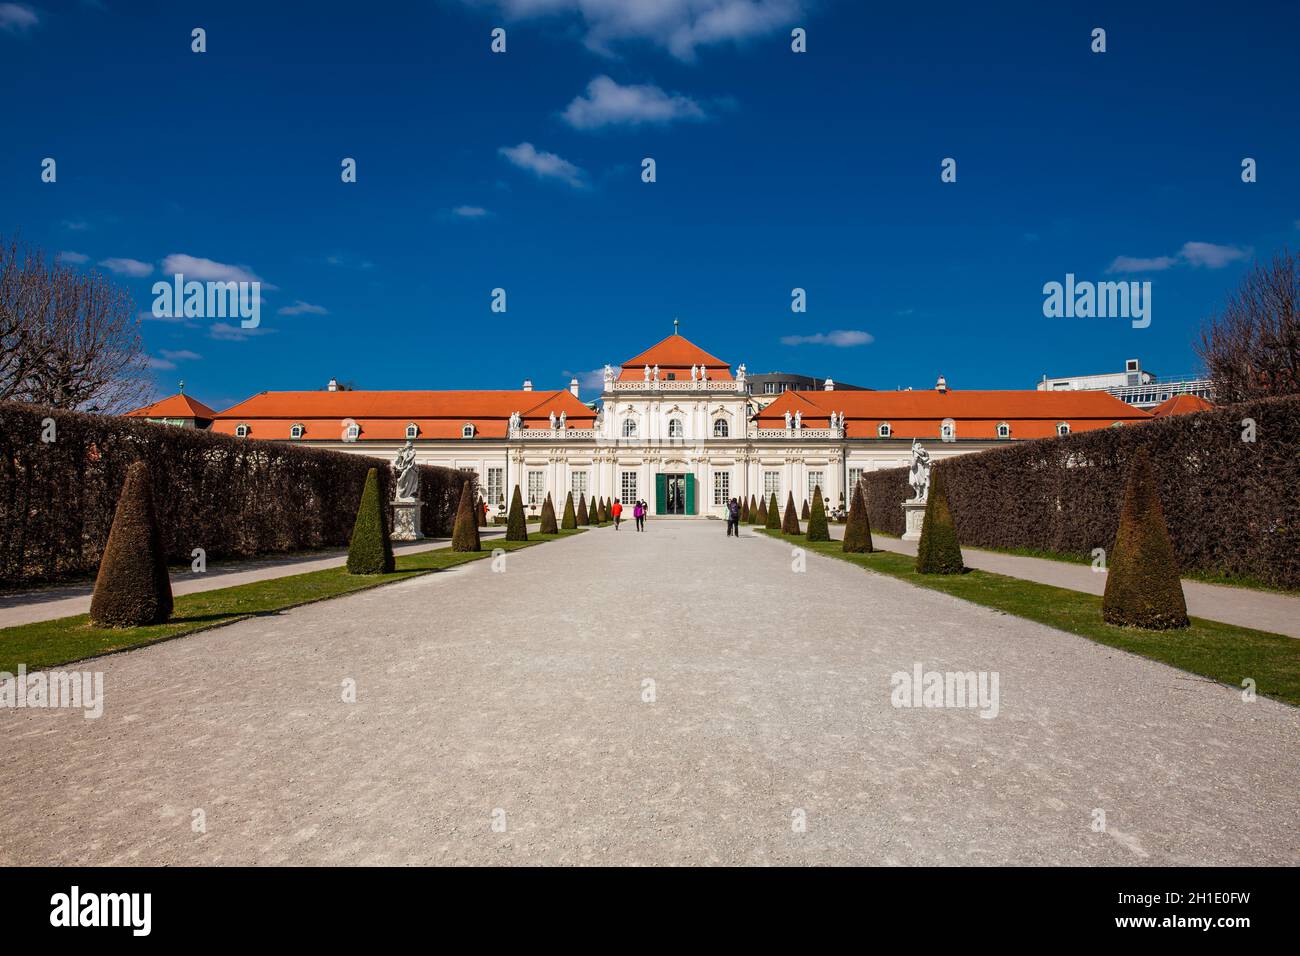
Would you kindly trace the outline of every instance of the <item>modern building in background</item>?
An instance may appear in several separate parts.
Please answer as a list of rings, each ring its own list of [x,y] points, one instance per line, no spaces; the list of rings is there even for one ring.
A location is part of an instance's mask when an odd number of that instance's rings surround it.
[[[1213,400],[1211,382],[1203,377],[1187,376],[1159,377],[1147,370],[1142,369],[1138,359],[1128,359],[1122,372],[1107,373],[1055,378],[1044,376],[1037,386],[1038,391],[1105,391],[1131,405],[1148,411],[1177,395],[1190,395],[1209,401]]]
[[[802,391],[835,390],[848,391],[869,390],[864,387],[822,378],[778,372],[750,375],[747,381],[747,390],[753,401],[754,408],[762,408],[776,399],[785,391]]]

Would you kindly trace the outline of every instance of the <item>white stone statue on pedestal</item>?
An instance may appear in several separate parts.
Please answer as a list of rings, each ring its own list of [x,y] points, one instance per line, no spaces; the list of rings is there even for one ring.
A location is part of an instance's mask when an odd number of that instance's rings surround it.
[[[615,379],[615,374],[613,369],[608,363],[604,367],[604,380],[605,390],[609,391]]]
[[[651,381],[652,372],[651,367],[647,364],[644,368],[644,380],[647,382]]]
[[[522,428],[522,420],[520,412],[516,411],[511,413],[509,421],[509,427],[510,431],[515,431]]]
[[[912,459],[909,471],[909,482],[915,494],[911,500],[917,502],[924,502],[928,500],[928,491],[930,482],[931,460],[929,455],[920,444],[918,440],[914,438],[911,450]]]
[[[548,416],[550,428],[553,432],[556,429],[557,421],[554,411],[551,411]]]
[[[653,379],[658,381],[660,377],[660,371],[657,362],[653,367]]]
[[[791,429],[792,425],[792,417],[791,412],[787,410],[784,414],[785,426],[787,430]]]
[[[419,472],[416,463],[416,453],[412,441],[408,439],[405,444],[399,451],[393,463],[393,469],[396,474],[396,489],[395,498],[399,501],[416,501],[419,485]]]
[[[794,426],[795,430],[801,430],[802,424],[802,415],[801,411],[796,411],[794,415]]]
[[[696,382],[698,379],[698,371],[697,366],[693,364],[690,369],[690,377],[692,382]]]
[[[563,431],[566,427],[566,422],[567,416],[565,411],[561,411],[559,418],[559,429]]]

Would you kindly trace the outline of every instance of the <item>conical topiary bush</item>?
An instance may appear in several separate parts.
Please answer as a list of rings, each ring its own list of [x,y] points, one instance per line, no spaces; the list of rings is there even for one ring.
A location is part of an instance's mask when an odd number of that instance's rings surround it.
[[[352,574],[384,574],[393,572],[395,567],[386,506],[377,468],[370,468],[367,474],[352,534],[347,561],[347,571]]]
[[[506,535],[504,540],[511,541],[527,541],[527,529],[519,486],[515,485],[508,514]]]
[[[761,525],[766,523],[765,508],[756,501],[755,496],[751,494],[749,506],[749,520],[752,525]]]
[[[1146,449],[1140,447],[1131,459],[1117,535],[1110,557],[1102,608],[1104,622],[1113,625],[1163,630],[1186,628],[1189,623],[1177,560],[1169,534]]]
[[[548,493],[545,498],[541,511],[539,529],[540,533],[547,534],[554,534],[558,533],[558,529],[555,512],[550,494]]]
[[[869,553],[874,551],[869,522],[869,517],[861,484],[854,487],[841,551],[848,553]]]
[[[801,514],[802,520],[808,520],[810,517],[810,508],[808,499],[804,499]]]
[[[475,509],[476,515],[476,527],[486,527],[488,523],[487,518],[487,508],[485,503],[481,497],[477,501]]]
[[[478,552],[480,548],[477,526],[473,513],[476,508],[472,500],[471,483],[467,481],[463,486],[454,523],[451,550],[458,552]]]
[[[770,496],[766,509],[764,518],[766,530],[781,531],[781,515],[779,507],[777,503],[774,491]]]
[[[600,505],[600,516],[599,520],[601,524],[610,522],[609,504],[608,498],[601,498]]]
[[[964,569],[964,561],[946,493],[943,469],[935,467],[926,507],[916,563],[916,572],[924,574],[960,574]]]
[[[739,519],[741,523],[748,524],[750,521],[750,513],[748,501],[742,497],[740,501],[740,514]]]
[[[806,536],[809,542],[831,541],[828,527],[824,503],[820,487],[815,485],[813,499],[810,511]]]
[[[588,526],[592,523],[589,516],[585,497],[585,493],[581,492],[577,512],[577,521],[579,526]]]
[[[792,493],[788,493],[787,503],[781,525],[781,531],[785,534],[789,534],[796,535],[800,534],[800,529],[799,522],[793,499]]]
[[[577,527],[577,518],[571,491],[567,495],[561,526],[561,530],[575,530]]]
[[[161,536],[153,506],[148,467],[144,462],[134,462],[128,469],[99,567],[90,610],[90,623],[100,627],[129,627],[162,623],[168,620],[173,608],[172,593],[161,542]]]

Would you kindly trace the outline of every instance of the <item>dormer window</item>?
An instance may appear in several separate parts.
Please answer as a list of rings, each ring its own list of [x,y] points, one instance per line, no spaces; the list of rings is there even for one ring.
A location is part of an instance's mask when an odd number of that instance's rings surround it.
[[[1010,438],[1010,428],[1009,424],[1005,422],[1002,422],[997,425],[997,437],[1000,439],[1006,439]]]
[[[235,436],[239,438],[244,438],[248,437],[250,430],[249,425],[242,423],[236,426],[235,431]]]
[[[474,437],[475,433],[475,426],[471,423],[465,423],[462,427],[462,438],[468,439]]]
[[[1070,425],[1066,422],[1059,422],[1056,426],[1056,433],[1058,437],[1063,437],[1070,434]]]
[[[344,441],[349,442],[354,442],[359,438],[360,430],[360,425],[354,422],[346,425],[344,432]]]
[[[892,427],[890,423],[886,422],[882,422],[878,428],[878,437],[883,438],[888,438],[892,436]]]
[[[303,425],[300,423],[296,423],[291,426],[290,433],[290,438],[297,440],[302,438],[305,430]]]
[[[419,434],[419,428],[417,424],[409,422],[405,429],[405,438],[408,440],[414,440]]]
[[[942,441],[954,441],[956,436],[956,428],[955,421],[951,419],[945,419],[941,425],[941,429],[940,436]]]

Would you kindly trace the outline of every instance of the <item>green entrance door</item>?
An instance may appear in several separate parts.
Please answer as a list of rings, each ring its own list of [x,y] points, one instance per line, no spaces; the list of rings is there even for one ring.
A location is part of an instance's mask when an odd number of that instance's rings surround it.
[[[696,491],[694,474],[658,474],[656,478],[656,513],[667,515],[692,515],[696,513]]]

